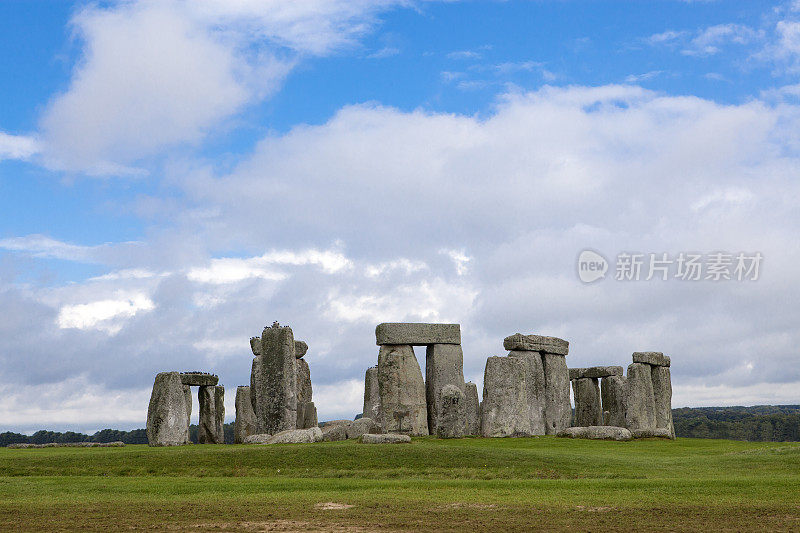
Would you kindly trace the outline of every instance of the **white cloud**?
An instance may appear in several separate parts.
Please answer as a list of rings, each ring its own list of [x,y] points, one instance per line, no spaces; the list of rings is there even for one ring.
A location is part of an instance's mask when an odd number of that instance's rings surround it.
[[[38,153],[40,149],[38,141],[31,136],[13,135],[0,131],[0,161],[4,159],[13,159],[26,160]]]
[[[139,294],[121,295],[116,299],[100,300],[83,304],[65,305],[60,310],[57,318],[58,328],[96,329],[107,332],[113,335],[121,331],[124,319],[130,318],[143,311],[152,311],[155,307],[153,302],[146,294]]]
[[[708,27],[699,32],[690,42],[690,46],[681,52],[686,55],[701,56],[713,55],[720,52],[722,46],[732,43],[737,44],[747,44],[752,42],[759,38],[759,32],[749,27],[743,25],[731,23],[726,23]]]

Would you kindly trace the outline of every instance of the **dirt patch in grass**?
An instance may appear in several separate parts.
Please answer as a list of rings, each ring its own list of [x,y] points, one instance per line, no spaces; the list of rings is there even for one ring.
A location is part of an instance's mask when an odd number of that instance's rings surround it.
[[[328,502],[321,502],[314,505],[314,509],[325,510],[338,510],[349,509],[355,506],[342,503]]]

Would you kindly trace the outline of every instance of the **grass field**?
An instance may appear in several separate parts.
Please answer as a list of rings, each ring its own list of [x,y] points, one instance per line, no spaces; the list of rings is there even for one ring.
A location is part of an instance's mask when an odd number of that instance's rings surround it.
[[[457,531],[576,530],[580,531],[693,530],[715,531],[768,530],[800,531],[800,443],[753,443],[717,440],[639,441],[625,443],[573,440],[544,437],[517,439],[415,439],[411,445],[363,445],[351,442],[264,446],[197,445],[174,448],[127,446],[123,448],[57,448],[17,450],[0,448],[0,531],[112,531],[123,530],[212,531],[373,531],[378,530]]]

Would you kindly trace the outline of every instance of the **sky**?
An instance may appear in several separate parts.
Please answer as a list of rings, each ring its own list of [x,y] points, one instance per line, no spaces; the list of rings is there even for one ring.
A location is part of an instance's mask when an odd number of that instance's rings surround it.
[[[6,0],[0,3],[0,232],[0,431],[129,429],[143,427],[154,375],[164,370],[216,372],[226,389],[226,420],[233,421],[235,386],[250,384],[250,338],[277,319],[306,341],[319,420],[353,417],[362,410],[364,371],[378,361],[373,328],[380,322],[460,322],[466,379],[481,386],[486,357],[503,354],[502,339],[519,331],[569,339],[568,366],[629,365],[633,351],[661,351],[672,357],[673,407],[800,403],[800,283],[800,175],[800,1],[623,1],[221,0],[137,0],[86,2]]]

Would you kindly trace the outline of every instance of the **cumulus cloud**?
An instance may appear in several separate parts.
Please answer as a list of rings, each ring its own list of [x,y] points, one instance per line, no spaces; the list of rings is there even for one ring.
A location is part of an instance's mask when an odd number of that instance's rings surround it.
[[[0,131],[0,161],[4,159],[14,159],[25,160],[38,153],[40,149],[39,144],[33,137],[20,135],[13,135]]]

